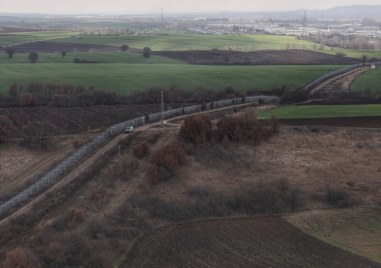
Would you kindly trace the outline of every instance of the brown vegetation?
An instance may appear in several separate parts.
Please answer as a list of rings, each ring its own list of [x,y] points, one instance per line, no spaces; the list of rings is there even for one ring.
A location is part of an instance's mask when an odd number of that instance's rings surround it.
[[[3,266],[5,268],[36,268],[40,266],[36,260],[36,257],[32,255],[32,253],[20,247],[18,247],[7,252],[6,255]]]
[[[196,116],[187,117],[184,121],[179,132],[180,138],[184,141],[192,144],[197,145],[205,144],[206,142],[211,140],[212,134],[212,124],[210,118],[206,115],[194,115]]]
[[[170,179],[175,174],[179,167],[185,163],[185,158],[186,156],[183,148],[180,144],[176,143],[171,143],[162,146],[152,153],[150,160],[150,164],[147,173],[147,177],[150,182],[160,181],[164,181]]]
[[[282,127],[277,135],[257,147],[249,146],[247,142],[229,142],[225,147],[215,142],[192,148],[192,154],[186,156],[186,163],[180,167],[175,156],[183,155],[181,146],[177,144],[179,127],[174,126],[165,129],[153,128],[131,134],[122,145],[121,155],[117,147],[100,163],[94,163],[92,170],[65,186],[51,193],[30,212],[6,225],[0,226],[0,258],[4,259],[7,251],[22,237],[25,247],[32,247],[44,267],[80,266],[85,267],[112,267],[138,237],[158,226],[179,221],[213,217],[254,215],[260,213],[288,212],[300,209],[330,208],[340,206],[342,197],[328,190],[341,191],[360,205],[373,204],[380,195],[381,188],[378,180],[380,152],[380,130],[330,128],[288,127]],[[140,159],[132,156],[134,146],[142,142],[148,143],[152,155]],[[160,165],[174,167],[176,178],[160,184]],[[71,211],[82,210],[82,221],[73,220]],[[221,228],[210,227],[209,231],[200,228],[204,235],[227,227],[225,220]],[[269,241],[268,232],[264,238],[247,240],[251,246],[256,242]],[[151,173],[155,187],[147,186],[147,173]],[[264,129],[273,130],[270,122]],[[283,230],[284,225],[280,225],[275,230]],[[245,228],[232,228],[236,230],[250,230]],[[225,245],[232,245],[230,241],[242,241],[232,239]],[[307,249],[310,241],[304,245]],[[171,145],[168,149],[163,144]],[[275,247],[272,243],[271,253]],[[171,241],[166,240],[169,246]]]
[[[145,142],[141,142],[139,143],[133,147],[133,153],[135,157],[140,159],[141,158],[146,157],[149,153],[149,148],[147,143]]]

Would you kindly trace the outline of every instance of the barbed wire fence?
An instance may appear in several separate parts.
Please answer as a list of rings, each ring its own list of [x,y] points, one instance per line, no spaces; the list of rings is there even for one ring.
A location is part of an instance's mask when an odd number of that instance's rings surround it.
[[[159,122],[162,118],[162,113],[160,112],[136,118],[123,122],[108,128],[99,134],[90,142],[82,146],[61,162],[37,181],[16,195],[0,205],[0,217],[4,215],[12,209],[29,199],[41,193],[48,188],[65,175],[74,167],[87,157],[96,149],[117,135],[123,133],[127,126],[132,126],[137,127],[149,123]],[[172,110],[165,111],[163,114],[165,119],[167,119],[182,115],[198,113],[204,110],[212,110],[229,106],[248,103],[253,103],[263,99],[269,101],[273,101],[277,99],[277,97],[262,96],[249,96],[245,97],[222,100],[199,105],[189,106]]]
[[[337,76],[341,75],[353,70],[365,67],[369,67],[373,64],[377,66],[381,66],[381,62],[376,62],[372,63],[364,63],[351,65],[341,69],[337,70],[334,71],[321,76],[314,80],[308,83],[302,87],[302,92],[306,93],[309,92],[316,87],[326,81]]]

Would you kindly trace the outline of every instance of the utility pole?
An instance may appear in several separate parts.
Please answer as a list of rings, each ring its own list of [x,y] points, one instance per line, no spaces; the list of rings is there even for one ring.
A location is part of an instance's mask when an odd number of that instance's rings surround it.
[[[307,17],[306,19],[306,12],[304,9],[303,16],[303,28],[302,35],[305,35],[306,21]]]
[[[163,91],[161,91],[161,127],[164,128],[164,102]]]
[[[162,7],[161,12],[161,16],[162,26],[164,29],[164,10]]]

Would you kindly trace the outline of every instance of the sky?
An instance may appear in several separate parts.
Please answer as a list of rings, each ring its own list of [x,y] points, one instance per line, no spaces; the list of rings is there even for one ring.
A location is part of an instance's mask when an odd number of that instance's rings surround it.
[[[364,5],[381,5],[381,0],[0,0],[0,12],[13,13],[72,14],[105,13],[131,14],[142,13],[160,13],[162,8],[167,12],[207,12],[230,11],[279,11],[305,9],[324,9],[336,6],[357,4]]]

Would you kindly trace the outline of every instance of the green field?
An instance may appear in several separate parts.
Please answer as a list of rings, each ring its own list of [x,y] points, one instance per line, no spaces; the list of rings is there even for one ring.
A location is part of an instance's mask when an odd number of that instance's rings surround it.
[[[289,88],[293,88],[341,66],[244,66],[206,66],[179,64],[122,64],[118,63],[108,64],[87,64],[29,63],[27,64],[0,64],[0,88],[2,92],[8,92],[9,86],[15,83],[24,84],[33,82],[59,84],[68,84],[90,86],[112,90],[124,95],[156,86],[166,87],[176,85],[187,90],[193,90],[199,87],[215,90],[222,89],[229,85],[233,86],[236,90],[242,91],[253,89],[271,90],[285,86]]]
[[[67,52],[65,58],[62,58],[61,52],[51,53],[38,53],[39,56],[38,63],[68,63],[72,64],[75,58],[84,59],[101,63],[124,63],[133,64],[140,63],[155,64],[159,63],[164,64],[183,63],[179,60],[171,59],[166,57],[152,56],[148,59],[144,58],[141,53],[119,52],[96,52]],[[0,64],[9,64],[30,63],[27,53],[18,53],[14,54],[12,59],[9,58],[7,54],[3,53],[4,54],[0,54]]]
[[[117,36],[113,35],[107,36],[81,36],[71,37],[66,39],[56,40],[56,42],[62,42],[88,44],[94,44],[118,46],[126,44],[134,48],[142,48],[147,46],[154,50],[158,51],[167,50],[171,51],[217,49],[227,50],[230,49],[238,51],[269,50],[300,49],[312,50],[334,55],[339,51],[345,53],[348,57],[359,58],[366,54],[370,59],[371,57],[381,58],[381,51],[377,50],[355,50],[332,48],[325,45],[323,50],[320,50],[320,44],[298,39],[292,36],[272,35],[207,35],[164,34],[160,35],[153,35]]]
[[[62,40],[58,40],[58,42],[63,42],[89,44],[97,44],[119,46],[126,44],[134,48],[142,48],[147,46],[156,51],[163,50],[175,51],[188,50],[221,49],[231,49],[239,51],[246,51],[272,49],[285,49],[289,48],[300,49],[313,49],[318,45],[308,41],[300,40],[291,36],[263,35],[149,35],[141,36],[137,35],[131,36],[91,36],[73,37]]]
[[[65,38],[79,34],[75,32],[59,31],[42,31],[40,32],[22,32],[12,33],[0,34],[0,46],[4,46],[16,44],[41,40],[47,40],[54,39],[57,41],[61,40],[61,38]]]
[[[380,66],[376,69],[371,69],[367,72],[360,76],[352,83],[351,87],[351,91],[358,92],[362,95],[366,96],[370,96],[377,97],[381,98],[381,68]]]
[[[285,106],[257,113],[260,119],[268,119],[274,116],[280,119],[288,119],[311,118],[321,118],[344,117],[373,116],[381,116],[381,105],[377,104],[373,105],[316,105],[294,106]]]

